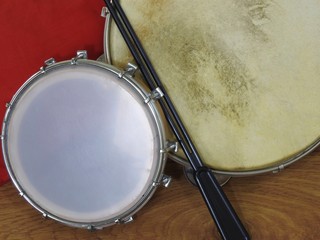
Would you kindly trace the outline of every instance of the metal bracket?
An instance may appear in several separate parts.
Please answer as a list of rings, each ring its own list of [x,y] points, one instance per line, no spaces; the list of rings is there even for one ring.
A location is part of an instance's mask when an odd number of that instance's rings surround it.
[[[151,92],[145,100],[145,103],[149,103],[152,100],[157,100],[164,96],[164,94],[160,88],[158,86],[156,89]]]
[[[103,6],[105,7],[102,7],[101,13],[101,17],[105,17],[110,14],[110,13],[107,7]]]
[[[132,63],[128,63],[124,71],[118,74],[118,76],[121,80],[122,79],[124,75],[131,77],[134,77],[135,73],[138,69],[138,67]]]
[[[91,225],[87,227],[87,231],[88,230],[91,232],[93,232],[97,230],[97,228],[95,226]]]
[[[159,187],[157,186],[161,185],[167,188],[170,184],[172,180],[172,177],[164,174],[163,175],[160,181],[161,182],[156,182],[154,181],[152,185],[154,187]]]
[[[138,67],[132,63],[128,63],[125,69],[124,73],[129,76],[132,77],[136,76],[135,75],[135,73],[138,69]]]
[[[172,181],[172,177],[164,174],[161,181],[162,185],[167,188],[168,186],[169,188],[169,186]]]
[[[78,59],[87,59],[87,51],[85,50],[80,50],[78,51],[77,52],[77,56],[71,59],[71,65],[75,65],[77,63]]]
[[[127,224],[135,220],[134,219],[132,216],[127,217],[122,219],[119,219],[115,220],[115,223],[120,224]]]
[[[173,152],[175,152],[175,154],[178,150],[179,146],[178,142],[168,141],[166,143],[166,148],[159,151],[162,153]]]
[[[6,102],[5,107],[9,109],[10,107],[11,109],[12,104],[11,103],[7,103]]]
[[[57,62],[55,60],[54,58],[49,58],[51,59],[47,59],[44,63],[45,63],[45,66],[49,66]]]
[[[56,62],[54,58],[51,58],[47,59],[45,62],[44,60],[44,64],[41,68],[40,66],[40,72],[44,73],[45,72],[47,67],[55,63],[56,63]]]

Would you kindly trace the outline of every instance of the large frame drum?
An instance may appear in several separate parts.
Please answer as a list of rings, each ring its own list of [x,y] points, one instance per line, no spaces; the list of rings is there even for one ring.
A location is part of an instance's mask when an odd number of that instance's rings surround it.
[[[220,0],[196,2],[184,0],[159,2],[140,0],[134,1],[122,0],[122,5],[127,15],[173,101],[204,162],[217,173],[233,176],[255,174],[272,171],[276,172],[303,157],[319,145],[320,139],[320,81],[320,17],[319,12],[320,2],[314,0],[302,1],[224,1]],[[109,40],[110,44],[109,52],[114,65],[121,66],[132,59],[131,55],[116,27],[112,26]],[[181,160],[182,154],[174,158]]]

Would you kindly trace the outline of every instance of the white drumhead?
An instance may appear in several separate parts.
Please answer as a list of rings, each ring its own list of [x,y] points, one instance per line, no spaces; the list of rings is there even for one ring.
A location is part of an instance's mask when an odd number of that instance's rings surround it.
[[[141,96],[127,82],[119,79],[115,73],[89,64],[74,66],[69,63],[55,68],[35,78],[27,88],[18,94],[18,98],[11,109],[7,128],[7,149],[10,167],[16,180],[27,196],[37,205],[55,217],[74,222],[84,222],[89,223],[103,221],[120,216],[129,211],[139,203],[148,189],[152,184],[159,167],[159,139],[157,127],[150,110],[146,107]]]
[[[256,1],[220,0],[191,1],[185,0],[169,1],[121,0],[122,5],[175,105],[203,160],[212,168],[227,171],[242,171],[266,168],[279,165],[303,152],[318,141],[320,136],[320,24],[320,2],[316,0],[281,0],[277,1],[263,0]],[[111,37],[111,55],[113,63],[120,66],[132,58],[116,27],[113,27]]]

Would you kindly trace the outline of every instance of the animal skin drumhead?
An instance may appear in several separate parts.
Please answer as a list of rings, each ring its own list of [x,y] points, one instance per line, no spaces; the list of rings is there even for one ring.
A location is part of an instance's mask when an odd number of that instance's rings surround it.
[[[314,0],[299,1],[295,0],[239,0],[188,1],[184,0],[170,1],[122,0],[121,3],[188,130],[204,162],[212,168],[223,170],[246,170],[259,169],[278,164],[303,151],[320,138],[320,81],[320,1]],[[117,29],[114,25],[111,34],[111,56],[115,65],[124,66],[132,57]]]

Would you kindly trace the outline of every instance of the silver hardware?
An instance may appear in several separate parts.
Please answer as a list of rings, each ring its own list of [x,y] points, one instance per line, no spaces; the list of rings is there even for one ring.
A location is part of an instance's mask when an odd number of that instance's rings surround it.
[[[139,68],[135,65],[131,63],[128,63],[125,69],[124,73],[129,76],[132,77],[134,77],[135,73],[138,69]]]
[[[87,59],[87,51],[85,50],[78,50],[77,52],[77,56],[79,60],[80,58],[83,59]]]
[[[24,197],[25,194],[23,192],[19,192],[19,196],[22,197]]]
[[[77,56],[71,59],[71,64],[74,65],[77,63],[78,59],[87,59],[87,51],[85,50],[80,50],[78,51],[77,52]]]
[[[153,187],[158,187],[160,184],[160,182],[158,182],[154,181],[152,184]]]
[[[278,173],[284,170],[285,166],[283,165],[279,165],[281,166],[278,166],[276,170],[272,171],[272,173]]]
[[[54,58],[49,58],[51,59],[46,59],[48,60],[44,61],[44,64],[41,68],[40,66],[40,71],[41,73],[45,73],[47,67],[57,62],[55,60]]]
[[[90,225],[87,227],[87,230],[91,231],[95,231],[96,229],[94,226]]]
[[[123,76],[134,77],[135,72],[138,70],[138,67],[135,65],[131,63],[128,63],[124,71],[119,73],[118,76],[121,80],[123,77]]]
[[[157,100],[164,96],[164,94],[159,87],[157,88],[151,92],[145,100],[145,103],[149,103],[152,100]]]
[[[2,140],[6,138],[5,137],[4,135],[0,135],[0,139]]]
[[[166,148],[159,151],[162,153],[173,152],[175,153],[178,152],[179,145],[178,142],[168,141],[166,143]]]
[[[49,66],[57,62],[55,60],[54,58],[49,58],[51,59],[48,59],[44,62],[46,66]]]
[[[106,17],[109,13],[110,15],[110,13],[107,7],[102,7],[101,13],[101,17]]]
[[[46,219],[48,218],[48,215],[45,213],[43,213],[42,216],[45,220]]]
[[[94,226],[94,230],[101,230],[106,226]],[[93,230],[92,229],[92,231],[93,231]]]
[[[172,177],[169,176],[164,174],[161,181],[162,185],[167,188],[167,186],[168,188],[172,180]]]
[[[170,184],[172,180],[172,177],[167,175],[163,174],[161,180],[160,178],[160,182],[154,181],[152,184],[153,187],[159,187],[157,186],[161,185],[165,187],[168,187]]]
[[[121,219],[119,219],[115,220],[115,223],[120,224],[127,224],[133,221],[135,219],[131,216]]]
[[[9,108],[13,105],[11,103],[7,103],[5,104],[6,108]]]
[[[41,73],[45,73],[45,67],[43,65],[41,68],[40,66],[40,71]]]

